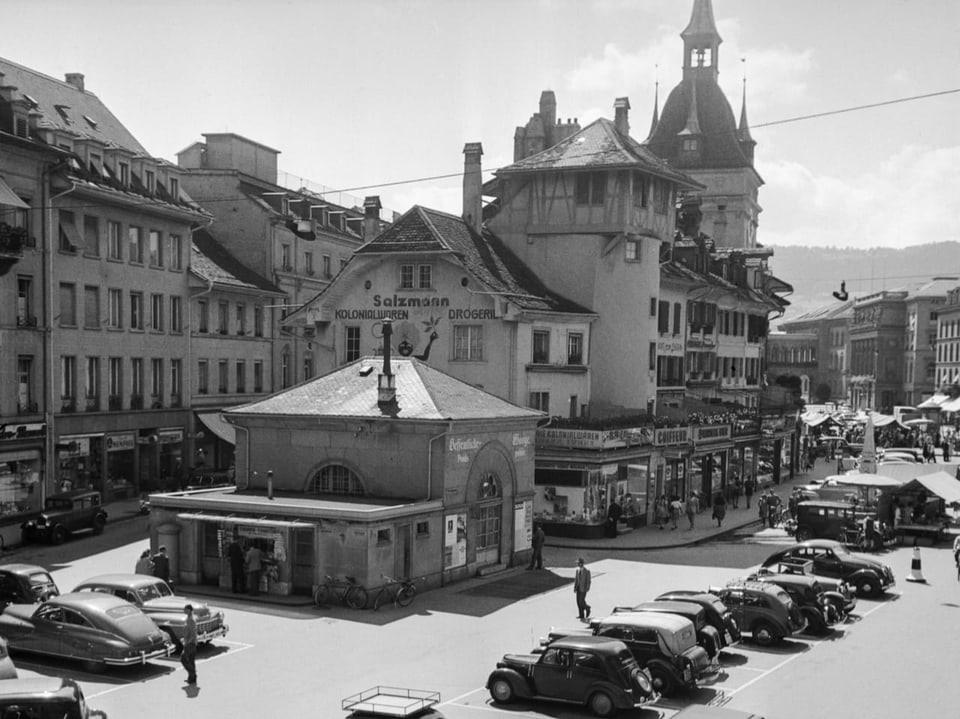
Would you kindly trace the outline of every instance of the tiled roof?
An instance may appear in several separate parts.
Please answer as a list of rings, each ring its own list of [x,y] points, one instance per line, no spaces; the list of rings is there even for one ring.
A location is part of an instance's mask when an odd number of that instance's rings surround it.
[[[13,97],[20,98],[29,95],[36,103],[36,110],[42,113],[41,125],[66,130],[78,136],[100,140],[108,145],[127,149],[137,154],[150,155],[144,148],[97,96],[87,91],[81,91],[62,80],[58,80],[0,57],[0,73],[3,73],[2,84],[17,87]]]
[[[520,160],[495,172],[496,176],[547,170],[599,169],[604,168],[633,168],[666,178],[691,188],[701,188],[700,184],[692,178],[670,166],[645,147],[630,137],[619,132],[613,122],[605,118],[601,118],[550,148]]]
[[[258,401],[223,411],[225,415],[288,416],[371,418],[391,417],[418,420],[454,420],[528,418],[545,417],[542,412],[518,406],[470,385],[413,358],[391,358],[391,370],[395,377],[396,405],[382,409],[378,404],[378,375],[382,372],[383,357],[365,357],[351,364]]]
[[[588,309],[549,290],[523,262],[494,234],[484,229],[481,234],[475,233],[461,217],[415,205],[390,227],[358,250],[356,254],[431,252],[446,252],[454,255],[468,272],[491,291],[501,293],[521,309],[576,313],[591,313]]]
[[[282,291],[272,283],[241,263],[204,228],[193,233],[193,240],[191,248],[191,258],[190,271],[201,279],[218,285],[243,289],[254,289],[282,295]]]

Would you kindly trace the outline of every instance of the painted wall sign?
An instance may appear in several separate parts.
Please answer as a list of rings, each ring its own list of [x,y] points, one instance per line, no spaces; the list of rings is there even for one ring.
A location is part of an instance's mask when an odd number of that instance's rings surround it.
[[[550,428],[537,429],[537,445],[544,447],[555,447],[593,449],[606,449],[629,446],[646,445],[653,443],[654,435],[652,428],[648,427],[631,427],[608,430],[581,430]]]
[[[676,428],[659,428],[654,431],[654,444],[658,446],[665,446],[688,443],[690,436],[689,427],[678,427]]]
[[[693,427],[693,437],[694,441],[703,442],[713,442],[726,440],[731,437],[731,429],[730,425],[702,425]]]
[[[183,441],[184,432],[183,429],[172,429],[168,430],[158,430],[157,435],[159,444],[175,444]]]
[[[107,435],[105,440],[106,452],[123,451],[127,451],[135,449],[136,443],[136,436],[132,433],[123,433],[125,434]]]
[[[679,340],[659,340],[657,343],[657,353],[662,355],[683,356],[685,352],[685,346],[683,341]]]

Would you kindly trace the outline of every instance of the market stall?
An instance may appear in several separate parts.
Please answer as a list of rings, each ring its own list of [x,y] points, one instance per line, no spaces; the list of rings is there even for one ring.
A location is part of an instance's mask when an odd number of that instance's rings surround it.
[[[920,539],[934,543],[943,539],[949,526],[956,523],[957,510],[960,509],[960,482],[953,476],[944,472],[937,472],[932,474],[924,475],[911,480],[892,492],[894,503],[900,510],[901,521],[896,524],[895,531],[901,540],[905,538]]]

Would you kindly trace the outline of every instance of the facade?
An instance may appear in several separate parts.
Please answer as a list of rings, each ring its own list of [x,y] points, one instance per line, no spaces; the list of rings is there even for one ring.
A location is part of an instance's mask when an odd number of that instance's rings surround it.
[[[957,277],[936,277],[911,292],[906,301],[906,320],[904,344],[904,378],[903,395],[905,405],[915,406],[932,396],[939,386],[936,382],[936,348],[938,332],[938,314],[946,305],[949,294],[960,281]]]
[[[512,404],[455,379],[417,359],[392,356],[391,322],[384,323],[382,355],[361,358],[333,372],[255,402],[226,410],[223,415],[237,428],[237,487],[221,491],[174,493],[154,497],[151,522],[153,540],[173,549],[174,573],[188,582],[230,584],[229,563],[224,561],[226,546],[235,535],[261,548],[267,561],[262,590],[272,594],[309,593],[328,576],[350,575],[369,589],[383,584],[382,576],[423,577],[428,588],[471,576],[486,568],[512,566],[529,560],[533,517],[533,453],[535,428],[545,415]]]
[[[805,397],[806,401],[816,403],[834,402],[838,403],[848,401],[849,365],[849,330],[853,314],[853,299],[815,309],[779,326],[780,333],[769,336],[768,371],[771,379],[784,375],[795,375],[808,378],[809,397]],[[792,335],[799,335],[800,339],[795,341]]]
[[[210,219],[182,190],[180,169],[149,154],[95,95],[85,90],[84,76],[75,72],[62,82],[5,60],[0,60],[0,134],[3,144],[0,171],[16,200],[11,222],[25,228],[22,254],[1,281],[9,317],[2,323],[17,330],[7,333],[2,360],[8,393],[0,400],[1,424],[45,444],[21,449],[3,466],[16,468],[9,474],[31,487],[29,502],[10,495],[7,514],[19,537],[16,514],[31,509],[47,495],[68,486],[98,488],[106,501],[135,494],[155,477],[169,472],[187,448],[188,411],[185,407],[185,377],[172,369],[189,354],[188,334],[168,322],[186,295],[191,228]]]
[[[870,409],[886,413],[892,412],[893,406],[903,404],[904,348],[904,329],[906,325],[906,315],[905,302],[908,294],[906,290],[886,290],[855,299],[850,334],[851,407],[855,410]]]

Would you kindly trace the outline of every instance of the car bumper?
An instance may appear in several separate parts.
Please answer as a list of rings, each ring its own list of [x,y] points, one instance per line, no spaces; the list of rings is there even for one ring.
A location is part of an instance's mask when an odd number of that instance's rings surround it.
[[[198,632],[198,642],[207,642],[219,637],[225,637],[229,630],[228,625],[224,624],[220,626],[203,632]]]
[[[168,645],[163,648],[147,652],[142,652],[135,656],[102,658],[102,661],[109,666],[131,666],[145,663],[150,660],[157,658],[169,656],[172,652],[172,646]]]

